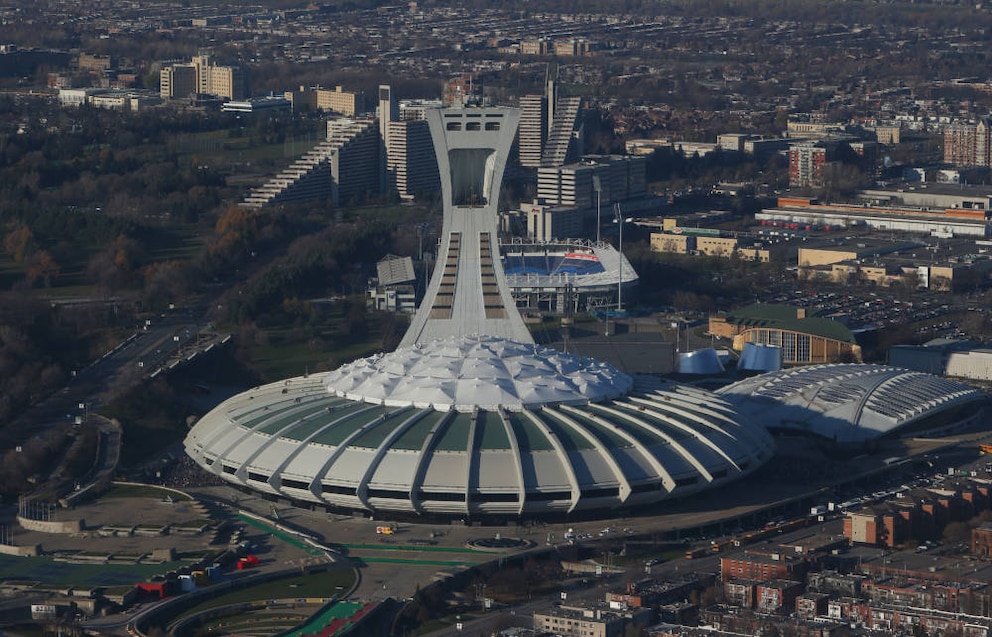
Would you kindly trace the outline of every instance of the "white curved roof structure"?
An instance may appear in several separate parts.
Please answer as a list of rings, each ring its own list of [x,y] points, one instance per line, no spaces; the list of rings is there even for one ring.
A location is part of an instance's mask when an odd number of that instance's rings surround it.
[[[471,412],[478,408],[519,410],[526,407],[551,403],[580,404],[618,397],[633,387],[632,379],[606,364],[567,355],[552,349],[498,338],[476,337],[450,338],[356,361],[328,374],[323,384],[335,395],[368,403]]]
[[[742,415],[760,417],[768,428],[799,431],[842,442],[855,442],[888,435],[933,434],[951,431],[970,423],[978,414],[985,394],[964,384],[927,374],[889,366],[862,364],[832,364],[796,368],[767,373],[721,388],[717,393],[731,402]]]
[[[537,516],[648,505],[726,484],[754,470],[771,457],[774,443],[763,428],[742,423],[728,403],[709,391],[648,379],[637,382],[607,365],[536,346],[492,337],[463,337],[355,362],[336,371],[265,385],[227,400],[198,422],[186,439],[186,450],[200,465],[229,482],[293,500],[365,512],[464,517]]]

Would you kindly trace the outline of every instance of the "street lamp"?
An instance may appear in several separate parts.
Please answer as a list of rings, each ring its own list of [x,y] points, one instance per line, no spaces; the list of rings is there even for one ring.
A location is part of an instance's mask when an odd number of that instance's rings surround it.
[[[623,271],[624,259],[622,249],[622,231],[624,223],[630,220],[629,218],[625,219],[622,214],[620,204],[616,203],[614,208],[615,222],[619,227],[618,252],[619,259],[618,272],[618,283],[617,312],[622,311],[622,295]]]
[[[596,232],[597,230],[596,239],[597,243],[600,243],[601,221],[601,181],[599,175],[593,175],[592,179],[593,181],[593,186],[597,196],[597,219]]]

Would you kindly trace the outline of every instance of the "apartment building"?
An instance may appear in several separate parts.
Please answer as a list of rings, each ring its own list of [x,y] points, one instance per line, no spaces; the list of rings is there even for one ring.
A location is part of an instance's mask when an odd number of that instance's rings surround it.
[[[345,91],[340,85],[332,89],[319,88],[315,90],[315,108],[321,111],[338,113],[348,117],[356,116],[365,112],[365,100],[364,93],[360,92]]]
[[[165,99],[182,99],[196,93],[216,96],[233,100],[244,100],[250,95],[249,74],[245,67],[237,66],[220,66],[208,55],[192,57],[190,63],[169,65],[160,70],[160,96]]]
[[[593,155],[584,157],[579,162],[560,166],[543,166],[538,169],[538,198],[549,204],[594,209],[598,206],[612,215],[609,208],[616,202],[646,195],[646,158],[641,156]]]
[[[958,123],[947,126],[944,131],[944,162],[958,166],[992,166],[992,139],[990,139],[990,126],[987,120],[983,119],[975,123]]]
[[[551,77],[547,81],[544,94],[525,95],[521,99],[521,123],[518,133],[518,141],[521,165],[529,167],[558,167],[577,160],[583,151],[582,137],[583,133],[581,118],[582,100],[578,97],[558,97],[555,78]]]
[[[423,120],[399,120],[379,124],[386,127],[386,153],[387,189],[395,189],[401,198],[407,200],[413,199],[417,193],[440,190],[440,178],[433,144],[427,122]]]

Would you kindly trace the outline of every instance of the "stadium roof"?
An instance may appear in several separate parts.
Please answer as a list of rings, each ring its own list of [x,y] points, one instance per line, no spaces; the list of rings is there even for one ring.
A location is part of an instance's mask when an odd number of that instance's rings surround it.
[[[393,255],[387,255],[377,263],[377,277],[380,285],[387,286],[405,283],[415,280],[412,258]]]
[[[409,406],[470,412],[478,408],[519,410],[525,407],[539,407],[545,404],[581,404],[620,396],[633,386],[631,378],[606,364],[565,354],[553,349],[492,337],[473,337],[445,339],[359,360],[341,367],[328,375],[324,383],[331,393],[354,400],[393,406]]]
[[[742,415],[760,419],[769,429],[799,431],[842,442],[863,441],[891,434],[900,435],[953,427],[973,415],[983,398],[983,393],[964,384],[931,375],[883,365],[853,364],[836,364],[796,368],[767,373],[734,383],[717,391],[719,395],[731,402]],[[969,407],[961,412],[953,411],[960,407]]]

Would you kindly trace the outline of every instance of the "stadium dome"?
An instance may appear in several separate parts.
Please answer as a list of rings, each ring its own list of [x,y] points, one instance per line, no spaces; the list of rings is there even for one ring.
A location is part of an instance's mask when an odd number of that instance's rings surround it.
[[[964,384],[932,375],[889,366],[864,364],[830,364],[775,371],[737,382],[717,390],[718,394],[732,404],[743,417],[760,418],[769,430],[808,433],[841,442],[858,442],[886,436],[941,435],[974,425],[982,412],[985,394]]]
[[[303,503],[374,514],[483,518],[538,517],[648,505],[723,485],[758,468],[773,455],[773,440],[764,429],[741,421],[727,400],[707,391],[650,378],[634,379],[607,364],[496,336],[461,336],[447,338],[356,361],[332,372],[309,375],[262,386],[228,399],[200,420],[185,439],[186,452],[209,471],[231,483]]]

